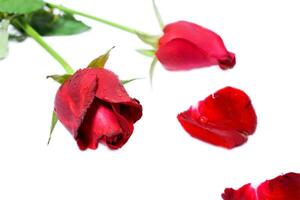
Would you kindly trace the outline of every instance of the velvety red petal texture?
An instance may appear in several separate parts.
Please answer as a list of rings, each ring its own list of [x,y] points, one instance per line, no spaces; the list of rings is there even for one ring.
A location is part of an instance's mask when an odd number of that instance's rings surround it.
[[[287,174],[279,176],[271,180],[268,180],[261,184],[257,189],[258,199],[261,200],[300,200],[300,174],[296,173],[287,173]]]
[[[231,68],[235,65],[235,55],[227,50],[220,36],[210,30],[196,24],[184,21],[179,21],[174,23],[168,24],[164,29],[164,35],[160,38],[158,48],[156,52],[156,56],[166,69],[171,70],[187,70],[215,65],[219,65],[222,69],[226,69]]]
[[[62,123],[72,134],[77,141],[79,148],[83,150],[87,148],[96,149],[99,141],[112,149],[116,149],[122,147],[129,138],[133,131],[133,124],[142,117],[142,107],[136,99],[130,98],[116,75],[109,70],[98,68],[86,68],[88,69],[79,70],[64,83],[59,89],[56,95],[55,102],[55,111],[58,118]]]
[[[247,184],[236,190],[235,190],[231,188],[226,188],[223,194],[222,193],[222,198],[225,200],[256,200],[256,193],[255,189],[250,185],[252,184]]]
[[[203,141],[215,145],[231,149],[232,148],[241,145],[247,141],[247,136],[253,134],[256,128],[257,122],[256,114],[250,99],[246,93],[238,89],[230,87],[226,87],[209,96],[204,100],[199,102],[197,106],[190,107],[187,111],[180,113],[177,117],[182,126],[190,135]]]
[[[288,173],[283,175],[282,175],[270,180],[268,180],[259,185],[257,189],[252,188],[250,184],[247,184],[240,188],[236,190],[227,187],[221,197],[225,200],[300,200],[300,173]]]

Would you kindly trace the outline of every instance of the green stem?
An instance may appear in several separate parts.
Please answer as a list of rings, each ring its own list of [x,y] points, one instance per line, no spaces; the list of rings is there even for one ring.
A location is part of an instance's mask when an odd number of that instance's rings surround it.
[[[140,34],[147,34],[143,32],[126,26],[118,24],[118,23],[113,22],[88,14],[78,11],[65,7],[61,5],[57,5],[50,3],[47,2],[47,4],[49,7],[56,8],[67,13],[72,14],[78,15],[81,16],[97,21],[113,27],[120,29],[129,33],[135,34],[139,33]]]
[[[70,65],[55,51],[52,47],[48,45],[38,33],[27,23],[23,23],[17,20],[15,21],[26,33],[26,34],[33,38],[36,42],[40,44],[53,58],[59,62],[66,72],[66,73],[71,74],[75,73],[74,72],[74,71]]]

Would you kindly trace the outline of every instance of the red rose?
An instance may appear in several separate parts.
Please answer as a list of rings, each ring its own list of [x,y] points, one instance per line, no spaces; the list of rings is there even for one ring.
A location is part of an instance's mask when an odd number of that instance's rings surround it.
[[[96,149],[99,141],[112,149],[117,149],[121,147],[127,142],[133,131],[133,124],[142,117],[142,107],[136,99],[130,98],[116,75],[108,70],[100,68],[86,68],[88,69],[79,70],[67,80],[65,82],[59,89],[56,95],[55,102],[55,111],[58,118],[62,123],[71,133],[76,140],[78,145],[81,150],[89,149]]]
[[[300,174],[296,173],[288,173],[277,177],[271,180],[267,180],[258,186],[256,191],[250,184],[246,184],[246,185],[236,190],[227,187],[221,197],[225,200],[300,200]]]
[[[199,102],[197,106],[190,107],[187,111],[180,113],[177,117],[183,128],[192,136],[208,143],[227,148],[232,148],[241,145],[247,141],[247,136],[253,134],[256,128],[257,122],[256,114],[252,106],[250,98],[241,90],[230,87],[226,87],[209,96],[204,100]]]
[[[232,53],[226,50],[225,46],[220,36],[210,30],[196,24],[184,21],[179,21],[165,26],[164,31],[164,35],[160,38],[158,48],[156,55],[158,59],[166,69],[171,70],[187,70],[214,65],[219,65],[222,69],[226,69],[231,68],[235,65],[235,54]]]

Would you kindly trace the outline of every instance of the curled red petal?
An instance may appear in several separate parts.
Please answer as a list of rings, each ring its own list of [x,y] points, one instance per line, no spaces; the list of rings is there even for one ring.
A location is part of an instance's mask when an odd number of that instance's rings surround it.
[[[222,195],[223,200],[256,200],[256,192],[254,188],[252,187],[250,183],[249,183],[236,190],[232,188],[226,188],[223,194]]]
[[[95,100],[90,107],[78,132],[79,132],[78,136],[76,140],[80,149],[84,150],[88,148],[93,149],[97,149],[99,141],[111,140],[111,144],[120,147],[124,144],[123,139],[123,135],[124,133],[117,117],[113,111],[110,105],[100,101],[101,100]]]
[[[177,21],[179,22],[172,23],[165,26],[164,30],[164,34],[159,41],[159,46],[156,55],[158,59],[167,69],[172,70],[186,70],[196,68],[209,66],[218,64],[222,69],[226,69],[231,68],[235,65],[235,54],[228,51],[227,50],[222,39],[219,35],[212,31],[196,24],[190,22],[184,21]],[[191,56],[187,55],[191,54]],[[186,66],[183,64],[187,64]]]
[[[300,198],[300,174],[298,173],[289,173],[282,175],[270,180],[268,180],[262,183],[257,189],[258,199],[261,200],[299,200]]]
[[[98,84],[97,90],[95,96],[100,99],[111,104],[115,109],[115,111],[122,115],[126,117],[126,119],[133,120],[131,121],[135,122],[141,118],[142,114],[142,107],[139,102],[139,101],[130,97],[126,91],[123,85],[118,78],[114,73],[108,70],[97,70]]]
[[[177,117],[183,128],[192,136],[208,143],[227,148],[232,148],[241,145],[247,141],[247,136],[253,134],[256,128],[257,120],[255,112],[250,99],[246,93],[238,89],[230,87],[226,87],[207,97],[204,101],[200,101],[196,107],[192,107],[186,111],[179,114]]]
[[[72,134],[76,139],[77,135],[77,132],[88,109],[92,103],[94,99],[97,87],[97,77],[92,71],[88,70],[78,70],[75,74],[68,79],[59,89],[56,95],[55,102],[55,111],[58,118],[62,123]]]

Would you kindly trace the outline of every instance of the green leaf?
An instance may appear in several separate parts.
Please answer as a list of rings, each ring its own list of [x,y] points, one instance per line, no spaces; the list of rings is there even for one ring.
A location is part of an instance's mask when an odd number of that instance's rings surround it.
[[[49,78],[50,78],[59,83],[62,84],[71,76],[73,76],[69,74],[65,74],[63,75],[51,75],[46,77]]]
[[[143,79],[141,78],[132,78],[134,79],[122,80],[121,81],[123,85],[124,85],[133,81]]]
[[[150,66],[149,74],[150,80],[151,86],[152,84],[154,73],[155,67],[157,63],[157,58],[155,57],[152,62]]]
[[[113,47],[104,54],[93,60],[88,66],[88,68],[104,68],[105,65],[109,57],[110,51],[114,48],[116,47]]]
[[[151,49],[137,49],[137,53],[138,52],[143,55],[146,56],[150,57],[154,57],[155,55],[155,50]]]
[[[38,10],[42,8],[44,4],[43,0],[0,0],[0,12],[6,13],[23,14],[31,13],[32,12]]]
[[[56,125],[58,120],[57,117],[56,113],[53,111],[52,116],[51,124],[49,137],[48,140],[47,144],[49,145],[52,137],[52,134]]]
[[[46,10],[39,10],[39,11],[32,13],[32,14],[29,18],[29,22],[28,22],[39,34],[43,36],[53,36],[72,35],[81,33],[89,30],[91,28],[79,20],[76,20],[74,16],[70,14],[65,13],[63,14],[54,14],[50,11]]]
[[[152,0],[153,6],[157,20],[161,29],[163,30],[164,26],[164,24],[162,18],[158,9],[156,5],[155,0]]]
[[[137,31],[136,35],[145,43],[155,48],[156,50],[160,36],[154,35],[150,35],[142,33],[138,33]]]
[[[0,60],[3,59],[7,56],[8,52],[8,36],[9,38],[8,30],[9,20],[5,20],[5,19],[0,22]]]

